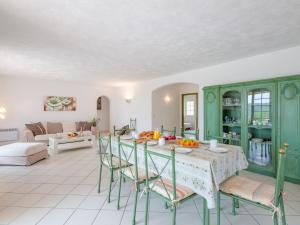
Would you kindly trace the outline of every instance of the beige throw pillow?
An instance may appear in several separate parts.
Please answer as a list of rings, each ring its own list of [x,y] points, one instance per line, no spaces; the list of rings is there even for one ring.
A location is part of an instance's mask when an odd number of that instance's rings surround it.
[[[39,122],[37,123],[25,124],[25,125],[27,129],[31,130],[31,132],[32,132],[34,136],[39,135],[41,135],[46,134],[46,130],[41,122]]]
[[[91,122],[83,121],[79,121],[81,122],[76,122],[76,130],[77,132],[84,131],[91,131],[92,122],[91,124]]]
[[[63,128],[62,123],[58,122],[47,122],[47,133],[50,134],[62,133],[63,132]]]

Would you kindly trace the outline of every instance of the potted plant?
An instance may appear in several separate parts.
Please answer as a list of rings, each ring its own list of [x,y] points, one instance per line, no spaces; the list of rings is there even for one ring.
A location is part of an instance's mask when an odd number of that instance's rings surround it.
[[[91,122],[91,128],[92,134],[97,136],[97,126],[96,128],[97,124],[97,119],[94,117]]]

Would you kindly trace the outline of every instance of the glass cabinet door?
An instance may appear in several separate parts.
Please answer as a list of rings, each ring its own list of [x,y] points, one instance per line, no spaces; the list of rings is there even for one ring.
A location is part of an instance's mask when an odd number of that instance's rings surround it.
[[[248,146],[247,157],[250,165],[267,170],[272,170],[272,164],[273,159],[272,152],[272,124],[273,120],[272,109],[272,93],[269,89],[263,88],[248,90],[247,96],[248,100],[247,114],[248,126]]]
[[[237,145],[241,145],[241,93],[235,90],[231,90],[226,92],[222,95],[222,130],[220,139],[222,140],[222,143],[229,144]]]

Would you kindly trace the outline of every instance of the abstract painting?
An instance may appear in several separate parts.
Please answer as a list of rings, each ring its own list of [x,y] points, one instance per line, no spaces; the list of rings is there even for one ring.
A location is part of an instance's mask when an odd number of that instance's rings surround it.
[[[44,111],[76,111],[76,98],[74,97],[53,96],[52,96],[46,96],[44,100]]]

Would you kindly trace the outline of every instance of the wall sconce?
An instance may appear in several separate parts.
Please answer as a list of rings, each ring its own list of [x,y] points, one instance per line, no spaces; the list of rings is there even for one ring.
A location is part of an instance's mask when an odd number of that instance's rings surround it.
[[[132,99],[132,95],[128,94],[125,95],[125,100],[128,104],[131,103]]]
[[[167,95],[164,97],[164,101],[167,103],[168,103],[172,100],[171,99],[169,95]]]
[[[0,119],[5,119],[5,113],[7,112],[5,108],[4,107],[0,107]]]

